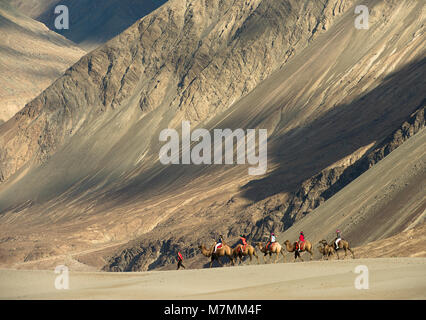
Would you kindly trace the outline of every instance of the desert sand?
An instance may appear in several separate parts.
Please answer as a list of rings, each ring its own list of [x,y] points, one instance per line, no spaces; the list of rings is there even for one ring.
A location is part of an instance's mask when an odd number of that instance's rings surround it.
[[[356,259],[251,265],[221,268],[168,271],[134,272],[130,273],[69,272],[69,290],[57,290],[54,285],[57,275],[53,271],[0,270],[0,299],[7,299],[260,299],[426,299],[426,258],[382,258],[378,259]],[[357,265],[366,265],[369,272],[369,288],[360,290],[355,288],[355,279],[360,275],[354,271]]]

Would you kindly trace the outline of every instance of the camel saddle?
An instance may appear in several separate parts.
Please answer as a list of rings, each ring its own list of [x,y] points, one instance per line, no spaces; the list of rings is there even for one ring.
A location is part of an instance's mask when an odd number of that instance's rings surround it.
[[[305,241],[298,241],[300,242],[296,242],[296,250],[298,250],[300,246],[300,251],[301,250],[303,251],[305,247]]]
[[[276,246],[277,242],[271,243],[269,241],[266,247],[267,250],[271,250],[272,252],[272,249]]]
[[[247,245],[246,243],[245,245],[243,245],[239,246],[239,252],[243,253],[246,249]]]

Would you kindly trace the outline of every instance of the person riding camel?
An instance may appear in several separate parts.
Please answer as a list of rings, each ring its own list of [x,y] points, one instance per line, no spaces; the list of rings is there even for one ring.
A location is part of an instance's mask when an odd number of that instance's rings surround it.
[[[240,239],[242,243],[242,247],[241,248],[242,252],[245,252],[247,246],[247,242],[246,237],[245,235],[240,235]]]
[[[339,243],[341,240],[341,232],[340,230],[336,230],[336,234],[337,236],[335,242],[335,250],[337,251],[339,248]]]
[[[270,249],[276,241],[276,238],[274,233],[271,233],[270,235],[270,239],[266,246],[267,251],[269,247],[269,251]]]
[[[301,249],[302,244],[306,241],[305,240],[304,236],[303,231],[301,231],[299,237],[299,242],[297,242],[297,250],[300,251]]]
[[[219,235],[219,239],[217,240],[214,248],[214,252],[212,253],[216,253],[217,249],[220,249],[222,247],[223,241],[223,236],[221,235]]]

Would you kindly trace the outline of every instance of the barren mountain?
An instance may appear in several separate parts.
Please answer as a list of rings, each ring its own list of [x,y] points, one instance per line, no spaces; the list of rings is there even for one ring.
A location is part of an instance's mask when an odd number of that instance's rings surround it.
[[[426,216],[426,210],[423,213],[423,222],[416,226],[403,231],[391,237],[378,240],[363,246],[355,248],[357,257],[367,258],[368,257],[380,258],[385,257],[426,257],[426,225],[424,217]]]
[[[43,24],[27,17],[12,8],[6,0],[0,0],[0,122],[6,121],[44,90],[70,66],[81,58],[86,53],[77,47],[70,41],[51,31]]]
[[[12,5],[19,9],[23,13],[43,23],[50,29],[64,36],[88,51],[89,51],[106,42],[126,29],[139,19],[153,11],[166,2],[166,0],[91,0],[10,0]],[[55,26],[55,20],[58,15],[54,13],[57,5],[64,5],[68,7],[70,17],[69,24],[69,29],[57,30]]]
[[[0,253],[4,264],[41,261],[66,254],[83,263],[116,271],[146,270],[172,263],[178,249],[188,257],[195,257],[199,242],[209,243],[220,233],[232,244],[241,232],[248,233],[250,239],[259,240],[270,231],[297,230],[290,226],[313,217],[321,220],[320,210],[359,179],[413,140],[415,146],[412,160],[406,164],[414,167],[420,186],[424,184],[424,155],[420,151],[424,144],[425,63],[424,32],[425,7],[417,1],[363,1],[370,11],[369,30],[359,30],[354,27],[354,1],[290,1],[260,0],[225,2],[172,0],[137,22],[124,32],[82,59],[10,121],[0,127],[0,230],[2,234]],[[268,172],[262,177],[247,175],[248,165],[163,165],[158,160],[160,130],[179,127],[183,119],[191,121],[192,128],[255,128],[268,130]],[[385,233],[391,236],[421,215],[423,189],[417,192],[403,221],[396,219],[399,209],[388,213],[395,225]],[[342,215],[357,217],[356,193],[349,193],[340,203],[349,203]],[[335,226],[309,224],[316,232],[316,238],[329,236]],[[379,232],[359,233],[357,246],[379,238]],[[377,178],[369,181],[384,189],[388,183]],[[342,229],[355,235],[363,229],[349,226]],[[395,166],[405,162],[394,155]],[[367,212],[373,218],[378,210]],[[398,194],[388,193],[391,200]]]

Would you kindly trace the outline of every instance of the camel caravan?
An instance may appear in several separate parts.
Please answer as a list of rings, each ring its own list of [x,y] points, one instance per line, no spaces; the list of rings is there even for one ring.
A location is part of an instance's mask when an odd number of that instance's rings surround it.
[[[214,261],[217,261],[220,266],[223,266],[221,258],[226,256],[233,266],[238,259],[238,264],[242,263],[244,257],[248,257],[251,265],[254,256],[259,264],[259,257],[256,252],[256,247],[263,255],[263,260],[265,264],[267,262],[265,257],[269,255],[269,262],[273,261],[271,256],[275,255],[274,264],[278,261],[279,257],[283,256],[283,262],[286,262],[286,251],[294,255],[294,263],[298,258],[303,262],[302,253],[308,253],[311,261],[313,258],[313,247],[310,241],[305,239],[303,232],[300,232],[299,240],[294,242],[286,240],[283,247],[277,240],[274,233],[271,232],[268,243],[258,242],[253,246],[247,243],[246,235],[240,236],[240,242],[233,248],[225,243],[221,234],[218,239],[214,244],[208,248],[202,244],[198,247],[205,257],[210,258],[210,262],[209,267],[211,268]],[[345,251],[344,259],[349,251],[354,259],[356,257],[347,240],[342,239],[340,231],[336,230],[337,237],[330,243],[323,239],[319,243],[318,249],[323,259],[328,259],[335,255],[340,259],[339,251]]]

